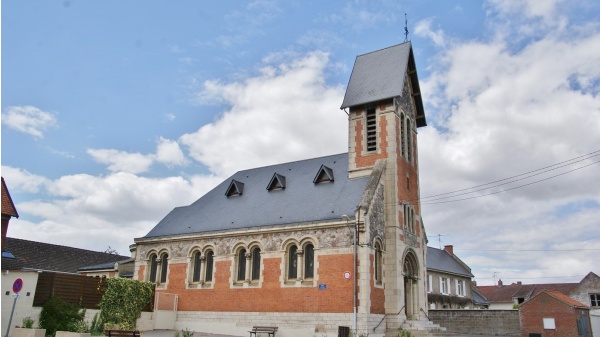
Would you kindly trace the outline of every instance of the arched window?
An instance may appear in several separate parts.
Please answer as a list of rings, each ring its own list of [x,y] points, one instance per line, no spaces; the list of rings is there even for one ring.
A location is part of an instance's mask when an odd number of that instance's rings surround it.
[[[152,254],[150,258],[150,272],[148,280],[151,282],[156,282],[157,280],[156,275],[157,277],[157,269],[158,267],[157,256],[156,254]]]
[[[297,246],[295,245],[291,245],[288,251],[288,279],[297,279],[297,264],[298,260],[297,251]]]
[[[237,277],[237,281],[245,281],[246,261],[246,250],[244,249],[240,249],[238,253],[238,264]]]
[[[314,278],[314,246],[311,244],[307,244],[304,248],[304,278],[306,279],[310,279]]]
[[[252,249],[252,258],[251,256],[252,261],[251,280],[259,280],[260,278],[260,265],[261,259],[260,252],[260,248],[256,247]]]
[[[205,254],[206,269],[205,270],[205,282],[212,282],[213,266],[214,254],[212,250],[208,250]]]
[[[407,156],[406,158],[409,163],[412,163],[412,128],[410,119],[406,118],[407,129],[406,133],[407,141]]]
[[[161,265],[160,282],[162,283],[166,283],[167,279],[168,265],[168,255],[167,253],[163,253],[161,257]]]
[[[200,251],[196,251],[193,258],[193,273],[192,282],[200,282],[201,270],[201,255]]]
[[[376,284],[382,284],[382,255],[383,257],[381,243],[377,241],[375,244],[375,258],[374,263],[375,275],[375,280]]]

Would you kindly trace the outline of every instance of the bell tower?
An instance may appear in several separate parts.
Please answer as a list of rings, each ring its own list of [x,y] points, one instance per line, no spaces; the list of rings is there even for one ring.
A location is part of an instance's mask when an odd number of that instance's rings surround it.
[[[427,311],[426,238],[419,202],[419,177],[417,129],[427,125],[423,105],[411,41],[357,56],[341,108],[347,112],[349,119],[349,160],[348,173],[350,178],[370,175],[376,167],[385,167],[380,183],[383,187],[385,233],[383,258],[384,306],[385,310],[388,329],[400,327],[404,320],[426,320],[421,309]]]

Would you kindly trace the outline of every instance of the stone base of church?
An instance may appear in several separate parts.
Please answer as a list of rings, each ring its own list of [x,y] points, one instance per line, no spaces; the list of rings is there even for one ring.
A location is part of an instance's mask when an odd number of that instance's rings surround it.
[[[339,326],[349,327],[352,332],[354,317],[353,313],[293,313],[287,312],[283,313],[277,312],[213,312],[179,311],[174,328],[178,330],[187,329],[200,332],[245,336],[252,326],[278,326],[277,337],[337,337]],[[377,327],[385,315],[371,314],[357,314],[357,336],[361,334],[377,337],[383,337],[387,328],[385,320]]]

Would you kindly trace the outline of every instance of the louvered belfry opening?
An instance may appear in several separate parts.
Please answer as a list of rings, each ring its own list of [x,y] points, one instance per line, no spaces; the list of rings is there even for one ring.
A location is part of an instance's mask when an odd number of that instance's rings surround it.
[[[377,143],[376,112],[374,107],[370,107],[372,108],[367,108],[366,119],[366,129],[367,127],[366,133],[367,137],[366,138],[367,142],[366,146],[368,151],[376,151],[377,147]]]

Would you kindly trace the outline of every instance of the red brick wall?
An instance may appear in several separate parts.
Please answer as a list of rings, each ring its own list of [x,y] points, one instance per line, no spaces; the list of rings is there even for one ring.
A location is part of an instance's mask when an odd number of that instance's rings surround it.
[[[579,337],[576,320],[581,314],[582,310],[570,306],[546,294],[542,293],[521,306],[520,311],[521,336],[528,337],[530,333],[539,333],[544,337]],[[543,322],[543,318],[554,318],[555,322],[556,330],[550,330],[544,329]]]
[[[353,311],[352,281],[344,279],[343,272],[352,269],[352,254],[326,255],[317,257],[318,265],[318,284],[325,284],[326,290],[320,290],[317,284],[311,287],[282,287],[280,281],[282,274],[280,266],[281,258],[263,258],[262,283],[261,287],[237,288],[230,286],[230,273],[231,261],[215,261],[214,289],[186,289],[187,263],[169,263],[168,284],[164,292],[179,294],[178,311],[224,311],[247,312],[293,312],[316,313],[349,313]]]
[[[362,120],[358,120],[355,126],[355,141],[356,147],[355,151],[356,155],[355,163],[357,168],[369,167],[374,166],[376,161],[379,159],[388,157],[387,150],[387,121],[384,116],[380,116],[378,126],[379,130],[378,139],[377,138],[379,153],[370,153],[366,155],[363,155],[363,141],[364,137],[363,134],[364,128]],[[357,115],[361,115],[363,110],[356,110]]]

